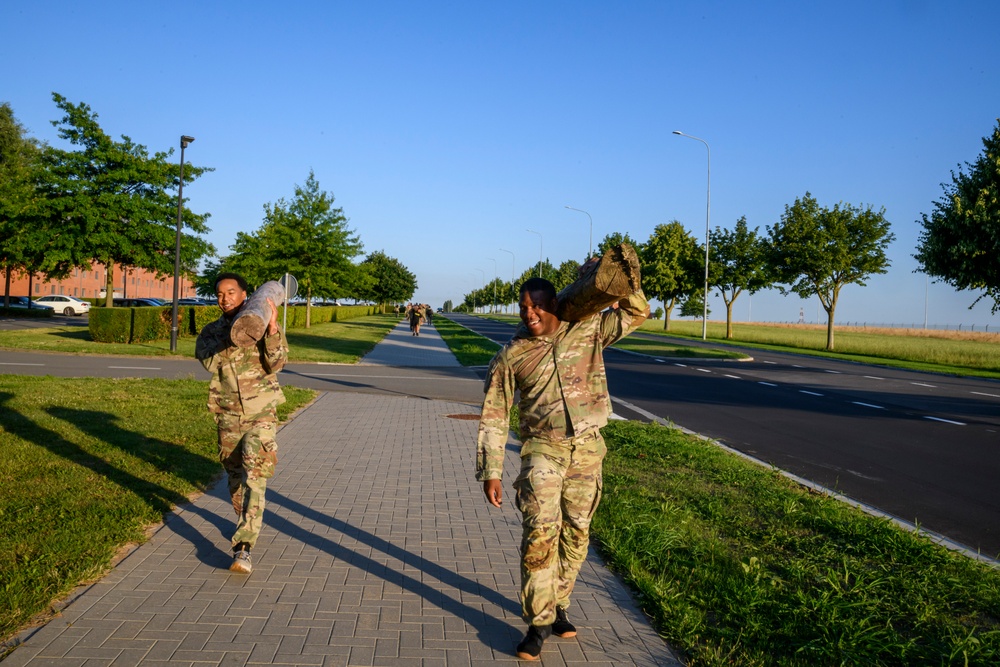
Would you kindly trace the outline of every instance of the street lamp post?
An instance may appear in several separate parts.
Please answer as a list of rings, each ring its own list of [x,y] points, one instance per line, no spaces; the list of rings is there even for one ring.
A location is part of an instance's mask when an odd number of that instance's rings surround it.
[[[592,242],[593,236],[593,227],[592,216],[586,211],[566,205],[565,208],[571,210],[577,211],[586,214],[590,220],[590,237],[588,255],[584,262],[589,261],[593,254],[593,246]]]
[[[473,270],[479,271],[481,275],[481,289],[485,289],[485,274],[484,270],[477,268]]]
[[[494,264],[494,278],[493,285],[494,289],[493,302],[491,305],[490,313],[493,313],[493,309],[497,304],[496,292],[497,284],[497,261],[493,258],[489,258]]]
[[[500,248],[499,250],[507,253],[511,254],[512,258],[512,276],[511,283],[512,289],[517,289],[514,285],[515,275],[515,254],[511,251]]]
[[[544,277],[542,275],[543,247],[543,238],[541,233],[533,230],[527,229],[526,231],[530,233],[537,234],[540,240],[540,249],[538,269],[538,278]]]
[[[693,139],[700,142],[705,145],[708,153],[708,159],[707,163],[708,167],[706,219],[705,246],[705,272],[703,302],[703,340],[707,340],[707,310],[709,267],[709,238],[710,216],[710,148],[708,143],[704,140],[675,130],[673,134]]]
[[[187,135],[181,135],[180,140],[181,151],[178,196],[178,204],[176,228],[174,273],[173,284],[173,299],[171,321],[171,334],[170,351],[175,352],[177,348],[177,340],[179,327],[178,314],[181,236],[182,218],[184,150],[195,138]]]

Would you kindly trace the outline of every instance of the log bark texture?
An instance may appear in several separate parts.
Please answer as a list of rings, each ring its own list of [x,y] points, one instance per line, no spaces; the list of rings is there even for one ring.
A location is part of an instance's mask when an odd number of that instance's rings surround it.
[[[285,289],[278,281],[268,281],[255,290],[245,303],[233,322],[230,335],[232,342],[238,346],[246,348],[255,345],[265,334],[272,311],[266,299],[270,298],[277,307],[283,304],[285,296]]]
[[[639,261],[636,251],[630,244],[623,243],[608,250],[595,266],[557,294],[557,316],[563,321],[580,321],[603,310],[609,306],[632,294],[641,287],[641,277]]]

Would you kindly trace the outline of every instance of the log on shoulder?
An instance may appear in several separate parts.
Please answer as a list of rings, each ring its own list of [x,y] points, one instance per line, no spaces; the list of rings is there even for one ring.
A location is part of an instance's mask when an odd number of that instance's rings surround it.
[[[632,294],[641,287],[641,278],[639,260],[635,250],[630,244],[624,243],[609,249],[590,270],[557,294],[557,316],[563,321],[579,321],[598,313],[611,305]]]
[[[276,281],[268,281],[259,287],[247,300],[233,322],[230,335],[232,342],[239,347],[251,347],[264,337],[271,314],[271,309],[266,299],[271,298],[276,307],[283,304],[285,296],[285,288]]]

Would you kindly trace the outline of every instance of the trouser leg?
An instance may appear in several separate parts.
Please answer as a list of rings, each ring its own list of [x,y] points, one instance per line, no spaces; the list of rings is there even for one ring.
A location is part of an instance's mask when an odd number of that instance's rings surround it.
[[[231,541],[234,547],[241,543],[246,543],[252,548],[260,535],[265,504],[266,480],[273,476],[277,460],[277,446],[275,438],[276,418],[272,413],[253,420],[241,420],[234,418],[238,423],[238,428],[229,430],[224,438],[220,421],[220,457],[227,472],[231,497],[237,513],[237,526]]]
[[[565,463],[557,457],[535,452],[523,457],[521,471],[514,485],[517,505],[522,514],[521,571],[522,616],[529,625],[543,626],[552,624],[555,619],[555,601],[556,580],[559,571],[558,562],[559,538],[561,527],[561,515],[560,500]]]
[[[579,443],[573,450],[570,464],[563,479],[562,502],[562,522],[559,549],[559,571],[556,583],[556,605],[566,609],[569,605],[572,592],[581,567],[586,558],[589,545],[589,533],[591,521],[600,501],[603,486],[602,467],[606,447],[599,432],[594,439]]]

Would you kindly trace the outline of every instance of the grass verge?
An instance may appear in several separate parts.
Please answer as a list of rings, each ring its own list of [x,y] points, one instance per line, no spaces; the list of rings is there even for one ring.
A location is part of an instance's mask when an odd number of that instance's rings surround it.
[[[609,450],[604,469],[604,496],[593,524],[593,534],[611,566],[626,575],[663,636],[694,665],[1000,665],[1000,572],[833,499],[808,492],[777,473],[755,465],[679,431],[654,424],[615,421],[604,429]]]
[[[434,317],[434,326],[462,366],[478,366],[487,365],[500,348],[498,344],[442,316]]]
[[[357,363],[358,359],[372,349],[399,321],[400,317],[392,315],[372,315],[346,321],[317,324],[308,329],[293,329],[287,333],[290,349],[290,362],[305,362]],[[169,340],[135,344],[113,343],[100,343],[92,341],[87,327],[63,326],[61,327],[25,328],[0,332],[0,348],[34,351],[80,354],[139,356],[171,356]],[[177,342],[177,356],[194,357],[195,337],[180,337]]]
[[[170,509],[209,487],[220,474],[214,422],[207,410],[207,381],[79,378],[73,379],[1,375],[0,380],[0,546],[0,638],[4,640],[79,585],[93,581],[107,571],[116,554],[125,544],[145,542],[148,527],[159,523]],[[316,392],[285,386],[287,402],[279,408],[279,418],[286,419],[291,412],[309,402]]]

